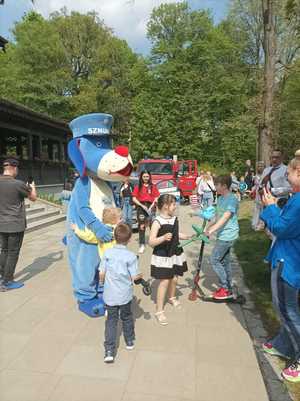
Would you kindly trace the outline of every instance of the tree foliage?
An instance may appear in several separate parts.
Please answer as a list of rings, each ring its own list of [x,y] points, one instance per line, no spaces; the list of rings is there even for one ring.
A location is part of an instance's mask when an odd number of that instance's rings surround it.
[[[148,27],[148,35],[153,45],[147,68],[143,70],[139,79],[145,83],[134,100],[134,120],[133,125],[134,151],[137,157],[141,157],[145,154],[151,155],[156,150],[162,155],[178,154],[182,158],[195,158],[203,162],[211,162],[228,168],[239,167],[244,161],[246,155],[255,158],[255,134],[253,117],[249,113],[252,82],[248,80],[249,68],[240,55],[244,47],[241,42],[236,42],[230,24],[224,23],[215,27],[209,13],[204,11],[191,11],[186,3],[166,4],[154,9]]]
[[[127,132],[130,118],[130,105],[132,101],[132,88],[130,76],[131,67],[138,61],[136,55],[131,51],[126,42],[116,38],[94,12],[83,15],[73,11],[69,16],[65,10],[53,14],[49,20],[43,19],[40,15],[33,13],[28,14],[21,23],[16,25],[14,31],[15,41],[8,46],[6,52],[0,55],[0,86],[1,96],[28,106],[34,110],[48,114],[56,118],[68,120],[80,114],[99,111],[111,113],[115,118],[115,126],[118,131]]]

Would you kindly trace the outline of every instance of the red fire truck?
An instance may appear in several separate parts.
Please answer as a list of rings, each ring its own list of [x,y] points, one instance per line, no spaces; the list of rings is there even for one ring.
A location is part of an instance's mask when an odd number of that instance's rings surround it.
[[[177,188],[180,193],[182,200],[188,199],[192,192],[196,186],[196,180],[198,176],[198,169],[197,160],[184,160],[178,161],[171,159],[143,159],[138,162],[137,169],[137,175],[139,175],[141,171],[146,170],[150,172],[154,183],[158,185],[159,189],[163,189],[172,186]]]

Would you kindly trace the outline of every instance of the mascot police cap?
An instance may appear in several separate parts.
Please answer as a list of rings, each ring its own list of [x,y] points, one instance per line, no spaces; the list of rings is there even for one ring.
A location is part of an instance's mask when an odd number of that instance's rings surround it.
[[[73,138],[79,138],[85,136],[105,136],[110,134],[111,126],[112,128],[113,118],[110,114],[98,113],[90,113],[92,114],[87,114],[76,118],[69,123],[70,128],[73,134]]]

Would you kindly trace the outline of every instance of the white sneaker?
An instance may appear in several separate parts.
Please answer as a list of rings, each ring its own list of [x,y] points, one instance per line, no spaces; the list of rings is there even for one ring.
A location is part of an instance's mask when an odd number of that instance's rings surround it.
[[[139,252],[140,254],[144,253],[145,249],[145,245],[141,244],[143,245],[140,245],[138,253]]]
[[[135,347],[134,342],[129,342],[131,343],[126,344],[126,349],[129,350],[133,350]]]
[[[109,351],[108,350],[105,354],[104,358],[104,362],[107,363],[112,363],[114,362],[114,358],[113,354]]]

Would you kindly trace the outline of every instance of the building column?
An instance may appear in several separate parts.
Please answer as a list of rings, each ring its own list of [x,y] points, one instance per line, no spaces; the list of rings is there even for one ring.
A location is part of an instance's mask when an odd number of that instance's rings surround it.
[[[16,135],[17,142],[16,143],[16,150],[17,156],[21,157],[19,158],[22,159],[23,159],[22,144],[22,137],[20,135]]]
[[[41,135],[38,135],[38,153],[39,153],[38,155],[39,159],[42,159],[42,139]]]
[[[39,164],[39,180],[40,184],[43,184],[43,163],[41,159],[42,159],[42,139],[41,135],[38,135],[38,147],[40,163]]]
[[[0,155],[5,156],[6,154],[6,148],[5,133],[2,137],[2,135],[0,131],[1,136],[0,134]]]
[[[28,156],[29,170],[30,174],[29,174],[35,182],[35,178],[33,172],[34,172],[33,165],[34,161],[33,160],[33,156],[32,135],[30,132],[27,136],[27,142]]]
[[[59,158],[61,162],[65,161],[64,150],[64,146],[62,141],[59,141]]]
[[[28,134],[27,139],[28,154],[28,158],[29,160],[33,160],[33,155],[32,138],[32,134]]]

